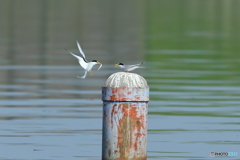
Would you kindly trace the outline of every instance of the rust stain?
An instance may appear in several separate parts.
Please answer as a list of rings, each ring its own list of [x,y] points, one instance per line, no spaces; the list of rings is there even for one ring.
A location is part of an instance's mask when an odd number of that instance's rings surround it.
[[[136,158],[134,157],[135,158],[131,158],[123,159],[119,158],[113,159],[116,160],[147,160],[147,157],[145,156]],[[110,159],[105,159],[108,160]],[[104,158],[103,160],[105,160]]]
[[[113,88],[112,91],[113,95],[114,93],[118,93],[118,91],[119,93],[118,88]]]
[[[148,93],[146,89],[138,88],[107,88],[103,88],[102,91],[102,99],[108,101],[130,101],[128,102],[135,101],[148,101],[150,96],[146,95]]]
[[[138,150],[138,143],[141,136],[142,136],[141,131],[141,125],[139,120],[137,120],[136,123],[137,132],[136,135],[136,140],[134,142],[134,146],[135,150]]]
[[[118,110],[122,111],[123,117],[119,119],[118,127],[117,125],[118,130],[118,134],[117,147],[119,151],[119,155],[120,155],[119,159],[123,160],[125,159],[129,159],[130,153],[128,152],[132,149],[131,148],[137,151],[140,149],[141,140],[140,138],[146,135],[141,133],[145,128],[145,125],[140,122],[144,122],[144,120],[145,116],[140,114],[138,117],[138,115],[137,104],[125,103],[123,103],[118,105]],[[144,157],[140,158],[135,158],[134,159],[144,160]],[[135,156],[139,157],[140,156],[134,155]]]
[[[110,96],[110,101],[129,101],[130,99],[125,97],[125,95],[123,94],[114,94]]]
[[[119,151],[120,159],[123,160],[129,157],[129,153],[131,144],[131,132],[130,130],[131,124],[128,123],[130,123],[128,114],[126,115],[123,114],[125,114],[128,112],[128,103],[124,103],[119,105],[119,109],[121,109],[122,110],[123,116],[120,120],[119,118],[119,124],[117,128],[118,128],[118,136],[117,147]]]
[[[111,111],[110,123],[111,121],[110,125],[113,130],[114,123],[113,120],[115,116],[113,116],[117,114],[117,109],[116,111],[117,104],[114,104]]]
[[[110,95],[110,100],[113,101],[117,101],[117,96],[116,95],[112,95],[111,97]]]
[[[133,97],[135,98],[135,101],[140,101],[142,99],[140,98],[142,97],[138,96]]]
[[[130,100],[129,97],[128,99],[124,93],[126,92],[123,92],[123,94],[120,94],[119,92],[118,96],[118,100],[121,101],[126,101]]]

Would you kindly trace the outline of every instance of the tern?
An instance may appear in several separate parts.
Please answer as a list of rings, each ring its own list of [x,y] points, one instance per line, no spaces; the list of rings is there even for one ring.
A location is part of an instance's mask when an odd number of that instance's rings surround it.
[[[133,65],[125,65],[122,63],[115,64],[115,67],[120,67],[121,68],[126,72],[130,72],[138,68],[145,68],[140,66],[141,65],[145,62],[141,62],[141,63]]]
[[[99,70],[101,68],[102,64],[96,60],[93,60],[90,62],[87,61],[84,53],[81,48],[80,44],[78,42],[78,41],[76,42],[79,50],[82,55],[82,57],[76,55],[71,52],[67,51],[71,54],[78,59],[79,64],[80,64],[85,71],[84,75],[82,77],[78,76],[76,77],[80,78],[85,79],[87,75],[87,72],[91,77],[91,75],[95,75],[91,72],[92,67],[97,64],[99,64],[100,65],[98,69]]]

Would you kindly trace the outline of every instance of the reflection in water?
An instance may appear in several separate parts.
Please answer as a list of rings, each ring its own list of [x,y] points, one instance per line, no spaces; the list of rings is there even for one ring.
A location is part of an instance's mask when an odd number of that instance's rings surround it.
[[[48,9],[48,5],[49,1],[45,0],[43,0],[40,5],[41,7],[41,11],[39,16],[40,26],[39,31],[40,35],[39,40],[40,43],[38,52],[39,57],[38,61],[40,66],[46,66],[49,65],[45,62],[47,62],[47,54],[46,45],[45,45],[48,40],[47,23],[48,25],[48,17],[47,17],[49,13]],[[39,75],[39,79],[44,80],[46,80],[47,79],[46,74],[42,74],[46,72],[46,68],[43,68],[40,73]],[[39,89],[43,91],[44,89],[45,91],[46,87],[45,83],[41,83],[40,85],[39,83]],[[45,95],[43,94],[38,95],[41,96],[38,98],[45,98]]]
[[[75,0],[67,1],[59,0],[23,1],[1,1],[0,12],[2,22],[0,26],[0,49],[1,53],[0,68],[0,104],[1,108],[0,119],[0,138],[2,150],[0,159],[75,159],[101,159],[101,122],[102,114],[101,87],[109,75],[120,70],[112,65],[121,62],[128,64],[133,64],[144,61],[147,68],[135,71],[146,78],[151,88],[149,108],[148,159],[169,159],[173,157],[185,159],[197,158],[201,159],[208,158],[210,151],[230,151],[235,152],[239,141],[239,120],[240,72],[239,35],[239,1],[203,1],[199,0],[169,1],[162,0],[156,1],[131,1],[127,2],[119,1],[79,1]],[[82,80],[75,77],[81,75],[85,73],[73,57],[63,49],[71,49],[75,54],[79,54],[74,43],[77,39],[90,60],[94,57],[104,64],[99,72],[95,66],[93,70],[95,75]]]

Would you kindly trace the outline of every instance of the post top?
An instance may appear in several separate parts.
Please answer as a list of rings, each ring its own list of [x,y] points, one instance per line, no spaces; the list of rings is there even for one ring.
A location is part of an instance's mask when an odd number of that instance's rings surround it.
[[[149,88],[146,80],[141,76],[135,73],[123,72],[118,72],[113,74],[107,79],[108,80],[104,83],[106,84],[102,87],[116,87],[114,88],[122,87],[139,88]]]

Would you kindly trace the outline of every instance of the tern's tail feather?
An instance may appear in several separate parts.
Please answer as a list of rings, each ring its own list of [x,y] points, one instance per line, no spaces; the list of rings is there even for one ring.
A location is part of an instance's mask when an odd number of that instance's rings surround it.
[[[85,73],[82,77],[78,76],[76,77],[78,78],[85,79],[87,75],[87,71],[85,71]]]

